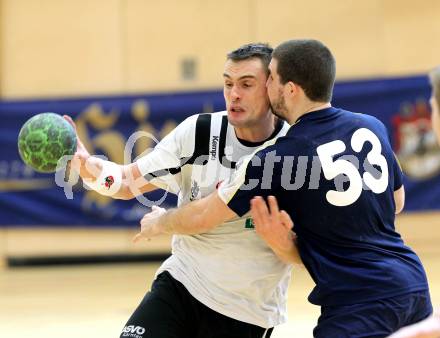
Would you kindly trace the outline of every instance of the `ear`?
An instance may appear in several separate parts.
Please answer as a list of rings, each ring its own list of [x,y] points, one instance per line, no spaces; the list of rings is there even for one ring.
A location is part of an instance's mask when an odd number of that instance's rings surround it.
[[[284,89],[285,93],[284,94],[288,96],[296,96],[300,87],[294,83],[290,81],[284,85]]]

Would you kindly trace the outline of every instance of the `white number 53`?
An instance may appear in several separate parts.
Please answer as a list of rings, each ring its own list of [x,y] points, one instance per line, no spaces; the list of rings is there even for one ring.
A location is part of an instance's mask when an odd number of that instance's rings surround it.
[[[356,167],[349,161],[342,159],[333,160],[333,156],[345,152],[346,146],[341,140],[337,140],[321,145],[317,149],[317,153],[320,160],[325,178],[330,180],[341,174],[346,175],[350,181],[350,185],[348,189],[344,191],[329,190],[326,194],[326,198],[329,203],[336,206],[347,206],[355,202],[360,196],[362,192],[363,182],[375,193],[379,194],[385,191],[388,185],[388,165],[385,158],[381,153],[382,147],[378,138],[371,130],[364,128],[360,128],[353,133],[351,140],[351,146],[354,151],[359,153],[362,149],[365,142],[371,143],[372,147],[371,151],[368,153],[367,158],[371,165],[376,165],[380,167],[381,174],[379,178],[375,178],[370,172],[365,172],[362,177]]]

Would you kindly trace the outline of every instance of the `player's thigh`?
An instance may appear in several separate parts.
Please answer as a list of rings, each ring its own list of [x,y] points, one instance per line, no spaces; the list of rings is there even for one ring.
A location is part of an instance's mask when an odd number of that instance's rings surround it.
[[[314,329],[313,334],[315,338],[383,338],[395,331],[398,326],[399,320],[399,315],[396,315],[394,310],[389,309],[386,305],[371,302],[347,306],[329,307],[324,307],[318,320],[318,324]]]
[[[401,327],[408,324],[409,319],[414,316],[410,321],[423,319],[432,312],[432,307],[430,306],[429,293],[425,292],[416,292],[386,299],[346,306],[332,307],[323,307],[322,313],[314,330],[314,337],[319,338],[339,338],[386,337]]]
[[[411,306],[408,307],[407,317],[406,321],[403,325],[410,325],[421,321],[429,317],[433,313],[433,309],[432,305],[429,291],[423,291],[419,292],[413,293],[409,295],[411,303]]]
[[[192,338],[187,329],[188,315],[185,305],[185,301],[169,275],[167,273],[159,275],[153,283],[151,291],[147,293],[139,305],[133,313],[125,325],[121,333],[120,338],[129,338],[133,337],[140,338]]]
[[[209,328],[207,327],[199,332],[196,338],[267,338],[271,337],[272,332],[274,328],[267,329],[259,327],[254,326],[249,324],[245,325],[234,325],[218,326]]]
[[[229,326],[227,327],[218,327],[211,331],[210,335],[199,335],[198,338],[257,338],[267,338],[271,337],[272,332],[274,328],[267,329],[259,327],[250,327],[250,325],[241,325],[234,327]]]

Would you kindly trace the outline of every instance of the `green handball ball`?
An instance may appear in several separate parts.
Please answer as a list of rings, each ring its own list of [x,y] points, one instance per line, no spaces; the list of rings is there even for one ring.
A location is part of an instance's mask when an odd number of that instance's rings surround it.
[[[24,162],[38,172],[47,173],[51,173],[56,171],[58,165],[58,161],[65,155],[74,155],[77,145],[76,134],[73,127],[60,115],[53,113],[41,113],[30,118],[22,127],[19,133],[18,140],[18,147],[20,156]],[[60,166],[64,164],[60,163]]]

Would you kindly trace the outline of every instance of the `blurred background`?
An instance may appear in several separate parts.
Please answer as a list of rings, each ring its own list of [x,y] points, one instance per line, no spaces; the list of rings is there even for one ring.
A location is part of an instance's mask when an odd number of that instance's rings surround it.
[[[430,127],[429,84],[426,73],[440,62],[440,2],[436,0],[303,1],[291,0],[179,0],[161,1],[138,0],[0,0],[0,336],[22,335],[28,337],[118,337],[126,321],[147,290],[160,261],[169,255],[170,239],[166,235],[137,246],[130,243],[142,217],[150,209],[137,201],[115,201],[83,189],[79,183],[72,188],[57,186],[54,175],[40,174],[25,166],[18,155],[17,138],[21,126],[30,117],[43,111],[72,115],[82,139],[91,153],[102,154],[119,164],[124,162],[123,150],[129,136],[137,130],[147,131],[160,139],[186,117],[196,113],[223,110],[222,75],[226,54],[244,43],[267,42],[274,46],[285,40],[295,38],[314,38],[323,41],[333,52],[337,61],[337,82],[332,105],[379,117],[387,127],[394,149],[404,170],[407,199],[405,211],[397,220],[397,227],[405,239],[420,255],[428,271],[434,303],[440,304],[440,152]],[[275,331],[273,337],[309,337],[319,312],[305,300],[313,285],[305,270],[297,270],[289,293],[290,321]],[[132,159],[154,144],[145,139],[135,143]],[[147,196],[152,201],[162,199],[163,191]],[[166,204],[173,205],[176,199],[167,195]]]

